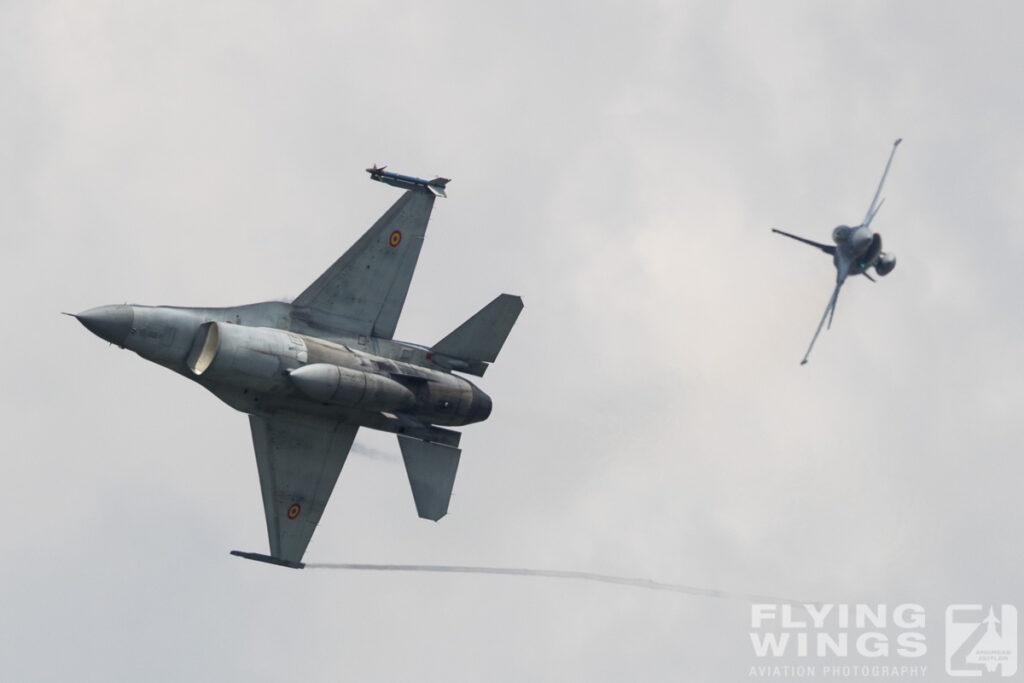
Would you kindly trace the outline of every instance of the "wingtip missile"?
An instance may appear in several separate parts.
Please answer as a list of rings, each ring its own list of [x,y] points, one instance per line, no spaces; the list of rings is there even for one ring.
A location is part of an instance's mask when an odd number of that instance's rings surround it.
[[[408,190],[420,190],[429,192],[435,196],[446,197],[446,186],[450,179],[441,177],[437,177],[431,180],[400,174],[385,170],[387,166],[378,166],[374,165],[366,170],[373,180]]]

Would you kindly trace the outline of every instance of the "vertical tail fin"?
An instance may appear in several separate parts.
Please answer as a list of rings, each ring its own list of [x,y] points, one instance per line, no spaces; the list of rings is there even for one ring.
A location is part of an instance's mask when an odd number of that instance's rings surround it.
[[[469,319],[431,348],[437,362],[468,373],[482,376],[488,364],[494,362],[523,308],[523,303],[520,297],[507,294],[501,294]]]

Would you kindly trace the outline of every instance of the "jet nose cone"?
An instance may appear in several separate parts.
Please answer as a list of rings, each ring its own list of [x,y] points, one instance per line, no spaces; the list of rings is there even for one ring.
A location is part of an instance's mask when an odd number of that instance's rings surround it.
[[[89,330],[103,339],[123,347],[125,341],[132,330],[134,321],[134,313],[132,307],[127,305],[110,305],[93,308],[74,316]]]

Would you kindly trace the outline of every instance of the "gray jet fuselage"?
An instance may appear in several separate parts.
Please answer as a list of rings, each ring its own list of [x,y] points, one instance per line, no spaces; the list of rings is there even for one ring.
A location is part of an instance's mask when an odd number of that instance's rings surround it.
[[[296,331],[290,304],[277,301],[230,308],[193,308],[122,305],[97,307],[76,316],[96,335],[197,382],[233,408],[256,416],[287,412],[342,417],[349,422],[376,429],[398,433],[422,431],[425,425],[461,426],[487,419],[491,409],[491,399],[472,383],[435,363],[429,348],[370,336],[328,338]]]
[[[837,271],[837,282],[848,276],[863,274],[867,269],[878,266],[882,252],[882,245],[881,236],[877,233],[873,233],[868,226],[862,225],[853,227],[841,225],[833,229],[832,238],[836,246],[833,261]]]
[[[372,168],[370,178],[406,191],[340,256],[291,302],[267,302],[224,308],[117,305],[97,307],[74,316],[94,334],[200,384],[234,409],[248,414],[267,527],[269,554],[232,551],[240,557],[298,569],[361,427],[396,433],[418,517],[436,522],[447,514],[462,451],[457,427],[483,421],[491,414],[491,398],[457,372],[482,377],[499,353],[524,306],[521,297],[502,293],[430,347],[393,340],[424,240],[435,199],[446,196],[447,178],[424,179]]]

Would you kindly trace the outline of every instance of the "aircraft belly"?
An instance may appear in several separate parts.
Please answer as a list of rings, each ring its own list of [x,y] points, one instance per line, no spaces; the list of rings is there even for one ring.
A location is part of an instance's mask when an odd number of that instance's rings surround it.
[[[232,408],[248,414],[266,518],[270,554],[236,551],[234,555],[300,569],[304,553],[320,520],[360,426],[397,434],[418,513],[426,519],[439,520],[447,511],[459,459],[460,432],[440,427],[482,422],[491,412],[491,399],[477,387],[454,371],[480,377],[496,356],[523,305],[519,297],[501,295],[439,342],[439,349],[392,340],[421,248],[436,196],[445,196],[446,179],[423,180],[373,167],[370,177],[409,190],[312,284],[291,302],[276,301],[222,308],[159,307],[118,305],[96,307],[73,316],[93,334],[165,367],[199,384]]]

